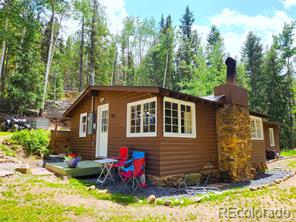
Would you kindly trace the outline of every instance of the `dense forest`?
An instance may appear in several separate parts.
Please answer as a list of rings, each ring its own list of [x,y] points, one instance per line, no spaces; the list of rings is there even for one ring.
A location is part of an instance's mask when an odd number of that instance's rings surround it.
[[[43,109],[45,100],[55,100],[62,99],[66,91],[82,92],[88,85],[118,85],[131,86],[138,85],[159,86],[199,96],[213,94],[213,87],[224,82],[226,69],[224,61],[227,56],[223,42],[223,37],[216,27],[212,26],[206,40],[206,44],[202,41],[199,31],[192,28],[196,18],[193,12],[187,6],[181,18],[173,18],[173,15],[164,15],[156,21],[154,18],[142,19],[135,17],[126,17],[123,22],[124,28],[114,36],[108,28],[108,19],[102,5],[96,0],[0,0],[0,96],[10,101],[12,109],[20,113],[29,108]],[[292,148],[296,143],[296,118],[295,93],[296,89],[295,70],[296,65],[295,28],[296,22],[284,25],[281,33],[273,36],[273,43],[269,46],[264,45],[254,32],[249,33],[242,48],[237,68],[238,84],[248,89],[250,110],[268,114],[271,120],[281,123],[281,147]],[[80,29],[73,35],[64,40],[61,34],[63,22],[69,18],[78,21]],[[178,19],[177,26],[173,26],[173,19]]]

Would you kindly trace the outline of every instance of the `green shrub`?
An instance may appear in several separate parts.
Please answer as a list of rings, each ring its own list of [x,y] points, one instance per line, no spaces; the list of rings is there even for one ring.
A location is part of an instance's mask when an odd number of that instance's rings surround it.
[[[19,131],[13,134],[11,138],[11,142],[16,143],[22,145],[26,153],[29,155],[34,154],[32,155],[43,156],[49,154],[49,131],[39,129],[37,130],[25,130]]]

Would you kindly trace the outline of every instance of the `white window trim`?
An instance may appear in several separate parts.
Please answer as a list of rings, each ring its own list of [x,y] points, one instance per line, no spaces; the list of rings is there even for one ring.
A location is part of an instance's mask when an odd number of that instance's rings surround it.
[[[164,97],[163,102],[163,136],[166,137],[171,137],[190,138],[196,138],[196,114],[195,103],[181,100],[168,97]],[[165,131],[165,103],[166,101],[169,102],[177,103],[178,105],[178,133],[166,132]],[[181,105],[186,105],[191,107],[192,113],[192,132],[191,134],[181,133]]]
[[[81,113],[80,116],[79,131],[79,137],[86,137],[87,132],[87,113]],[[86,124],[85,122],[86,127],[86,131],[84,132],[83,133],[83,128],[82,121],[83,117],[86,117]]]
[[[153,98],[146,99],[130,103],[127,104],[127,116],[126,133],[126,137],[156,137],[157,135],[157,97],[153,97]],[[150,102],[155,102],[155,132],[143,132],[143,104],[148,103]],[[141,112],[140,129],[140,133],[130,133],[130,115],[131,107],[136,105],[141,105]]]
[[[273,128],[269,128],[269,134],[270,146],[274,147],[275,145],[274,130]]]
[[[250,115],[250,120],[258,120],[260,121],[260,125],[261,137],[252,137],[252,134],[251,136],[251,140],[264,140],[264,135],[263,126],[263,122],[261,117],[251,116]]]

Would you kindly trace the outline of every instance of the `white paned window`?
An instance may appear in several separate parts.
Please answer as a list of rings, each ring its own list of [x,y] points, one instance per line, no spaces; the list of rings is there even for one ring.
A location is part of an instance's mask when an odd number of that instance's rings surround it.
[[[80,120],[79,133],[79,137],[86,137],[87,127],[87,113],[84,113],[80,114]]]
[[[195,103],[185,101],[176,99],[173,99],[168,97],[164,97],[164,136],[167,137],[183,137],[196,138],[196,134],[195,113]]]
[[[153,136],[156,136],[157,129],[157,100],[155,96],[154,98],[148,99],[143,100],[127,104],[127,137]]]
[[[250,116],[250,118],[251,124],[250,122],[251,128],[251,139],[254,140],[264,140],[263,131],[263,127],[262,118],[253,116]]]
[[[269,132],[270,146],[275,146],[274,133],[274,132],[273,128],[269,128]]]
[[[103,110],[101,114],[102,115],[101,120],[101,132],[103,133],[108,131],[108,124],[109,110]]]

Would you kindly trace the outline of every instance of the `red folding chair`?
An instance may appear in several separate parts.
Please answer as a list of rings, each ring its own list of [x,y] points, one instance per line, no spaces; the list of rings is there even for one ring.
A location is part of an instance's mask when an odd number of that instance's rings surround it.
[[[119,151],[120,155],[118,159],[118,162],[112,166],[115,168],[118,168],[124,166],[125,166],[125,162],[127,161],[128,157],[128,148],[124,146],[122,147],[121,147]]]
[[[122,180],[121,187],[122,188],[127,188],[128,191],[132,193],[134,193],[140,188],[144,186],[142,185],[141,184],[141,177],[144,176],[145,176],[145,158],[141,158],[139,159],[135,159],[133,162],[133,167],[121,168],[121,170],[119,173],[120,176]],[[131,185],[131,189],[130,189],[128,185]]]

